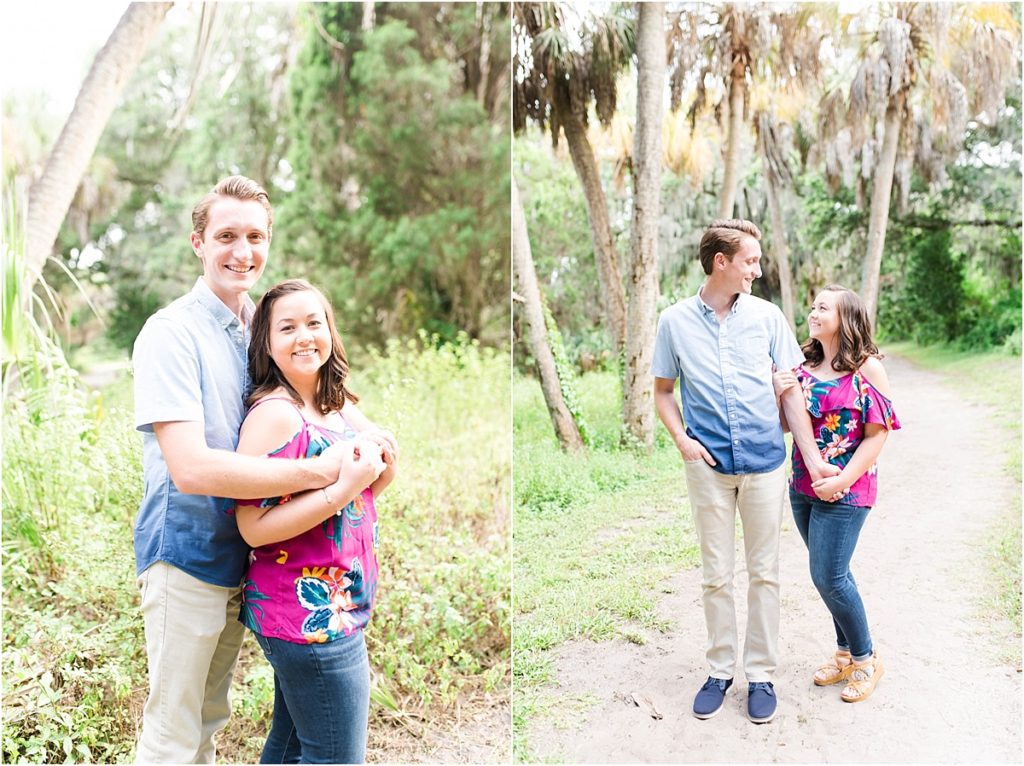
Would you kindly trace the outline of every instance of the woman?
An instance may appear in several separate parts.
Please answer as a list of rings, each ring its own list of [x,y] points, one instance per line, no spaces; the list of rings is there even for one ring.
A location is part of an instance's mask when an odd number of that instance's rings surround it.
[[[370,680],[362,629],[369,620],[377,583],[377,521],[374,499],[393,480],[396,469],[396,446],[392,435],[376,428],[356,407],[357,397],[347,388],[348,364],[329,303],[319,291],[303,280],[290,280],[272,287],[258,303],[253,320],[249,359],[253,390],[246,403],[251,407],[241,428],[238,452],[284,459],[302,459],[317,455],[337,441],[347,458],[335,484],[291,497],[237,501],[236,516],[241,535],[253,548],[244,584],[242,619],[254,633],[275,673],[275,703],[272,725],[260,763],[361,763],[365,756]]]
[[[812,482],[799,449],[792,451],[793,470],[790,493],[794,519],[808,550],[812,580],[833,618],[838,645],[834,660],[821,666],[813,675],[814,684],[821,686],[846,682],[840,697],[847,702],[861,702],[872,694],[885,669],[872,644],[865,608],[849,566],[862,527],[877,497],[877,458],[890,431],[901,428],[891,403],[889,382],[872,336],[869,316],[859,295],[840,285],[829,285],[816,297],[808,318],[809,340],[802,346],[806,360],[786,382],[801,385],[821,456],[842,469],[838,475]]]

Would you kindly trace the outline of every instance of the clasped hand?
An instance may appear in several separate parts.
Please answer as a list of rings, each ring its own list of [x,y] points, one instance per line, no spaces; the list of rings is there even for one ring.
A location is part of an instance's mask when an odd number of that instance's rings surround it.
[[[812,488],[819,499],[829,502],[835,502],[846,496],[849,492],[849,488],[841,477],[841,469],[837,466],[822,460],[816,467],[810,470],[812,481]]]
[[[336,481],[348,480],[367,486],[375,481],[386,469],[398,460],[398,448],[394,435],[387,431],[375,428],[359,432],[354,440],[336,442],[321,453],[321,457],[336,462],[338,472]]]

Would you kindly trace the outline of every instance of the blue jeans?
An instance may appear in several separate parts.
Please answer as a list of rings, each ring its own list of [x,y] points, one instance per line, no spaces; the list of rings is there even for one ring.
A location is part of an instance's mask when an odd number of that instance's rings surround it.
[[[812,581],[832,616],[839,649],[848,649],[856,660],[869,658],[873,648],[864,605],[850,569],[850,564],[858,538],[870,508],[839,503],[830,503],[789,490],[794,520],[809,552],[809,564]]]
[[[370,691],[369,665],[362,630],[349,636],[320,644],[299,644],[254,634],[274,671],[275,702],[271,729],[261,755],[260,763],[319,763],[350,764],[363,763],[365,757]]]

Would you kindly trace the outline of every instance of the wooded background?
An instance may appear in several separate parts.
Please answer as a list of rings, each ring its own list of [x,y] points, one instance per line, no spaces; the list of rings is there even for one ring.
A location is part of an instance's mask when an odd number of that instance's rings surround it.
[[[660,309],[694,293],[704,278],[695,254],[702,231],[714,218],[748,218],[763,230],[763,278],[754,283],[755,294],[778,303],[801,338],[808,304],[822,286],[836,281],[860,292],[873,313],[879,337],[1019,353],[1021,317],[1021,48],[1019,4],[869,4],[850,14],[836,4],[705,3],[586,6],[563,3],[514,3],[513,32],[514,171],[524,213],[520,252],[529,248],[550,320],[542,335],[559,330],[566,357],[559,370],[562,389],[573,387],[566,374],[605,366],[623,378],[623,436],[650,447],[654,426],[649,367],[655,320]],[[516,360],[521,369],[543,368],[546,356],[517,321]],[[533,299],[522,286],[524,308]]]

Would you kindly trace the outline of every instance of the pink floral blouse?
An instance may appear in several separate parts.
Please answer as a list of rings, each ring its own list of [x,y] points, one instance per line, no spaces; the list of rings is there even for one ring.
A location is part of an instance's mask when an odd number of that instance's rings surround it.
[[[243,605],[240,619],[255,633],[296,643],[321,643],[349,635],[365,626],[370,618],[378,577],[378,567],[375,553],[378,543],[378,521],[372,492],[368,487],[337,514],[307,531],[288,540],[259,547],[250,552],[248,569],[243,582]],[[357,434],[349,425],[342,434],[304,420],[302,427],[286,444],[269,454],[271,458],[302,459],[316,456],[338,439],[353,439]],[[287,503],[291,496],[258,500],[237,500],[238,505],[266,507]]]
[[[820,380],[800,365],[794,371],[802,388],[812,423],[812,429],[823,458],[834,465],[845,467],[864,438],[864,423],[882,424],[889,431],[901,429],[901,425],[894,411],[891,401],[880,392],[858,371],[833,380]],[[875,505],[877,492],[877,462],[855,482],[841,502],[851,505],[869,507]],[[794,446],[792,453],[792,472],[791,486],[796,492],[815,498],[812,481],[799,450]]]

